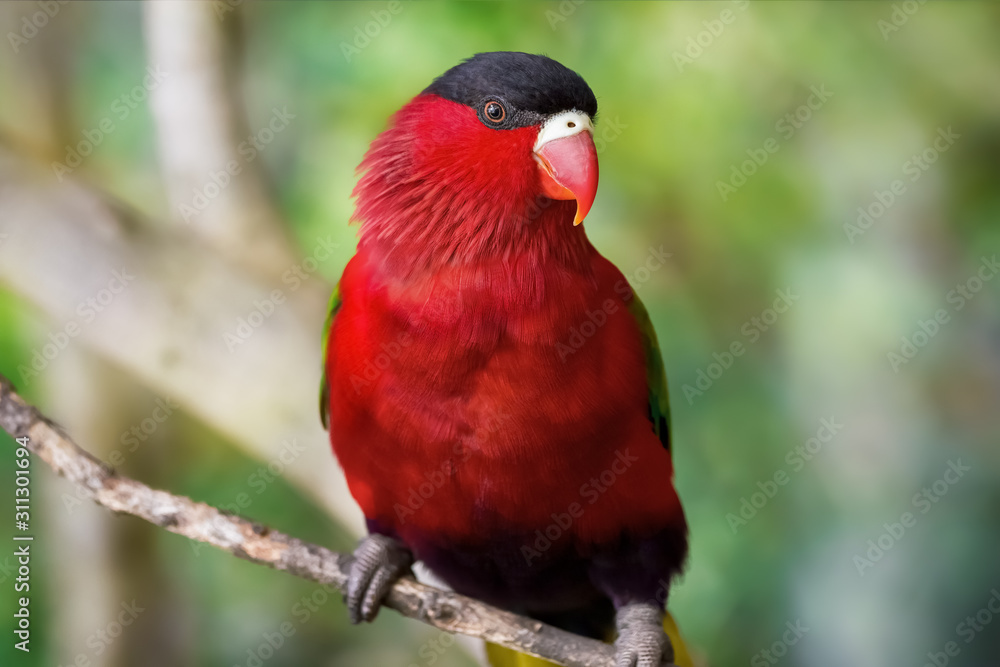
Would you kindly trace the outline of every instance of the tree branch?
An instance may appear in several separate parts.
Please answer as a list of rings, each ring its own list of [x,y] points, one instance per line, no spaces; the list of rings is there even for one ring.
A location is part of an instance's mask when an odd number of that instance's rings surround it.
[[[50,335],[32,343],[32,358],[18,365],[21,385],[36,381],[64,359],[42,357],[42,346],[74,325],[77,335],[64,343],[68,346],[83,346],[131,374],[158,395],[176,400],[186,411],[262,462],[273,461],[285,441],[305,444],[305,451],[287,466],[286,478],[353,533],[361,534],[365,526],[331,455],[320,443],[326,442],[316,405],[321,369],[318,344],[330,289],[317,272],[297,286],[266,282],[225,260],[181,230],[151,222],[98,189],[67,179],[60,184],[47,169],[7,148],[0,137],[0,233],[8,237],[0,245],[0,284],[37,308],[49,322]],[[80,309],[107,289],[113,270],[135,278],[88,320],[80,316]],[[269,311],[265,321],[247,333],[240,324],[263,313],[260,304]],[[306,290],[312,284],[326,295],[317,301]],[[275,301],[275,289],[285,301]]]
[[[132,514],[169,531],[219,548],[241,558],[287,572],[304,579],[330,585],[343,592],[347,581],[349,557],[289,536],[258,523],[225,513],[211,506],[149,487],[137,481],[117,475],[112,468],[80,448],[51,421],[17,394],[8,380],[0,374],[0,427],[15,438],[28,437],[27,448],[61,475],[86,490],[95,502],[115,512]],[[394,586],[386,605],[407,617],[422,621],[441,630],[481,639],[569,667],[612,667],[614,654],[612,646],[566,632],[537,621],[491,607],[476,600],[421,584],[410,578],[404,578]]]

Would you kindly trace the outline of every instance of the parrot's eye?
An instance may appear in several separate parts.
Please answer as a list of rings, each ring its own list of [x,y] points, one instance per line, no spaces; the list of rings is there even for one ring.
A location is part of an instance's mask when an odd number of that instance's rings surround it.
[[[476,110],[478,119],[489,128],[499,130],[511,129],[518,125],[514,122],[524,114],[501,97],[494,94],[481,98],[478,103],[469,106]]]
[[[500,123],[506,118],[506,111],[502,105],[495,101],[488,101],[484,107],[484,114],[491,122]]]

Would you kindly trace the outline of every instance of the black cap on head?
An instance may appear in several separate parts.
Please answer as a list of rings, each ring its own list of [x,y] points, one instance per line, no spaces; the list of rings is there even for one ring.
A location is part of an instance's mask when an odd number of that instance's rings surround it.
[[[597,101],[590,87],[578,74],[548,57],[518,52],[490,52],[478,54],[445,72],[423,91],[476,109],[482,119],[482,110],[478,108],[490,100],[496,100],[505,105],[506,119],[501,125],[491,124],[499,129],[507,129],[539,123],[547,117],[560,112],[575,109],[594,117],[597,111]]]

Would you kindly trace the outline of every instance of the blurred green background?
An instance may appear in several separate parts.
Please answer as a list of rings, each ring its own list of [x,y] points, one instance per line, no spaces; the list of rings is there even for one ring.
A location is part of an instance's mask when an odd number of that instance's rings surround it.
[[[600,193],[585,226],[594,244],[632,278],[657,327],[671,384],[677,481],[693,535],[689,571],[673,590],[670,606],[695,650],[711,665],[987,665],[1000,653],[1000,579],[1000,280],[993,280],[1000,233],[1000,9],[995,3],[591,2],[404,3],[387,15],[389,3],[215,2],[220,21],[239,26],[242,100],[250,128],[264,127],[276,107],[296,117],[258,157],[280,211],[303,256],[328,235],[340,245],[318,270],[332,285],[352,253],[357,228],[348,226],[355,166],[392,113],[446,69],[477,51],[514,50],[548,54],[583,75],[599,98]],[[68,500],[74,490],[36,462],[33,490],[38,531],[33,577],[34,648],[28,656],[12,649],[13,547],[0,548],[0,665],[250,665],[268,636],[288,621],[295,630],[263,665],[472,665],[474,654],[426,627],[385,612],[373,626],[350,628],[340,600],[301,580],[260,568],[128,518]],[[147,64],[141,3],[91,2],[65,5],[26,44],[11,40],[43,3],[0,4],[0,143],[47,166],[108,114],[110,102],[142,80]],[[80,442],[105,452],[154,409],[159,393],[79,340],[24,391],[55,419],[89,425]],[[232,503],[262,463],[182,405],[120,468],[126,475],[214,504]],[[71,176],[157,224],[173,216],[161,177],[153,114],[141,103]],[[300,487],[279,477],[246,512],[293,535],[341,550],[352,546],[352,534]],[[12,379],[59,324],[8,282],[0,282],[0,370]],[[9,439],[0,436],[0,506],[13,507],[13,464]],[[144,609],[109,642],[123,602]],[[640,268],[661,246],[670,261],[652,272]],[[12,520],[0,519],[0,542],[11,546]],[[375,19],[389,15],[367,41],[357,36]],[[0,235],[0,261],[18,242]],[[0,234],[14,222],[0,211]],[[328,447],[320,435],[308,447]]]

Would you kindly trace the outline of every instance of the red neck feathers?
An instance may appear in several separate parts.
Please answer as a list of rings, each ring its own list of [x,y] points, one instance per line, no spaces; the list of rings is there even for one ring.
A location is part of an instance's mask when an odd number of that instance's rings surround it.
[[[421,94],[395,114],[389,128],[374,141],[358,170],[364,173],[354,191],[357,203],[352,221],[362,222],[360,247],[380,264],[380,271],[397,278],[463,264],[474,265],[485,260],[532,257],[539,265],[550,260],[585,272],[592,249],[581,227],[573,227],[576,202],[551,200],[542,195],[533,149],[540,128],[535,126],[499,131],[482,125],[473,109],[431,94]]]

